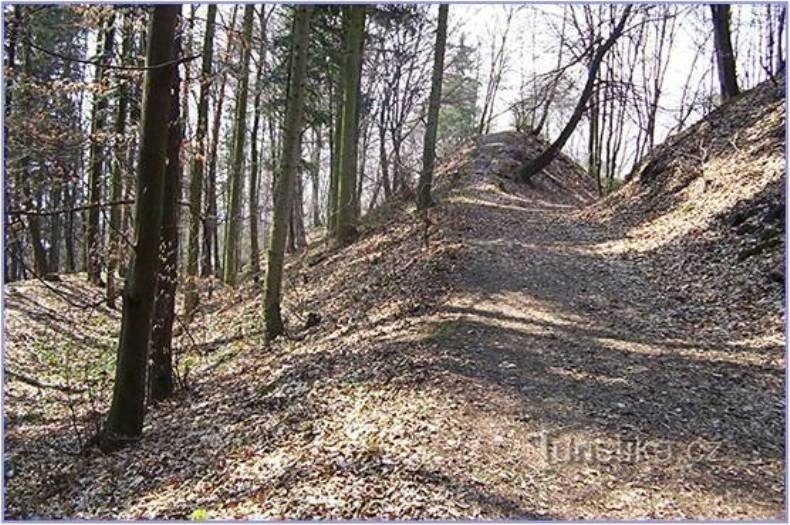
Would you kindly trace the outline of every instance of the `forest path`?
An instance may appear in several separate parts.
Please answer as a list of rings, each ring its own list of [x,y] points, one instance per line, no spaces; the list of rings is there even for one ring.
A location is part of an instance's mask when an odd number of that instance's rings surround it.
[[[513,517],[581,518],[586,517],[695,517],[781,516],[783,499],[782,388],[783,368],[766,349],[737,340],[728,326],[703,327],[684,314],[686,308],[704,309],[706,305],[685,305],[682,297],[667,296],[646,270],[645,263],[620,255],[630,240],[615,237],[599,225],[581,219],[572,206],[553,203],[537,192],[511,183],[504,187],[484,178],[449,198],[460,238],[466,248],[453,279],[453,294],[442,308],[445,319],[432,342],[449,374],[448,387],[479,410],[466,421],[461,457],[466,470],[497,471],[502,478],[489,487],[511,506],[499,506],[496,514]]]
[[[7,383],[9,425],[6,432],[7,517],[147,518],[390,519],[780,518],[784,499],[784,367],[779,343],[746,339],[737,327],[698,320],[733,318],[669,293],[651,270],[651,258],[623,255],[636,241],[583,218],[565,192],[519,185],[482,171],[439,193],[427,249],[420,215],[395,212],[346,249],[323,251],[319,245],[289,266],[286,305],[294,335],[265,348],[260,341],[260,286],[219,290],[190,330],[199,347],[179,341],[178,361],[195,366],[185,389],[172,401],[149,409],[142,440],[120,453],[75,456],[62,451],[76,447],[68,395],[14,381]],[[8,295],[9,335],[6,358],[14,369],[53,384],[69,384],[71,370],[96,370],[91,377],[107,379],[113,362],[118,323],[118,312],[69,307],[64,292],[88,305],[104,292],[85,284],[83,276],[70,276],[58,285],[58,294],[37,282],[19,284]],[[78,415],[87,429],[96,419],[92,404],[80,403]],[[306,330],[299,326],[308,310],[322,313],[322,322]],[[84,360],[64,369],[60,362],[71,355]]]

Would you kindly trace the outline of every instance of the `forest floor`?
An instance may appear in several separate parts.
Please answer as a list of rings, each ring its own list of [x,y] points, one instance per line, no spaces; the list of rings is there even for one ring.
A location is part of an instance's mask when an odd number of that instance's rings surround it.
[[[234,351],[225,345],[215,352],[232,353],[218,368],[205,367],[182,398],[150,412],[143,442],[126,452],[75,459],[46,444],[55,434],[68,433],[68,421],[48,422],[53,433],[42,433],[13,397],[7,404],[7,499],[9,516],[154,517],[248,517],[535,518],[768,518],[781,516],[784,501],[783,402],[783,356],[781,331],[741,340],[722,326],[703,327],[685,318],[683,301],[669,296],[638,263],[600,252],[607,232],[574,215],[568,206],[541,202],[483,181],[476,187],[465,187],[444,204],[443,219],[461,226],[444,241],[454,246],[440,303],[413,303],[414,315],[349,322],[329,334],[268,349],[257,348],[256,337],[238,338]],[[22,289],[9,295],[9,316],[20,310]]]
[[[583,193],[519,184],[474,170],[456,176],[445,170],[439,203],[426,217],[411,210],[386,209],[370,220],[359,241],[343,251],[316,244],[289,264],[285,305],[290,337],[265,348],[260,341],[260,286],[251,282],[235,290],[217,288],[189,329],[179,331],[179,370],[186,385],[174,400],[149,409],[142,441],[118,453],[75,455],[77,428],[86,435],[106,406],[118,313],[88,307],[100,292],[69,276],[59,283],[24,283],[7,288],[7,369],[16,372],[6,382],[6,517],[153,518],[309,518],[732,519],[781,519],[785,503],[783,285],[775,280],[737,277],[782,262],[778,248],[729,264],[736,269],[711,276],[677,263],[676,239],[657,229],[616,224],[580,207],[590,196]],[[740,176],[752,182],[732,187],[749,199],[784,176],[768,169]],[[82,386],[90,378],[88,391],[55,390],[52,385]],[[304,322],[311,311],[322,317],[318,325]],[[682,230],[694,241],[702,230]],[[44,387],[23,382],[34,376]],[[683,252],[698,257],[687,243]],[[675,219],[687,221],[689,209]]]

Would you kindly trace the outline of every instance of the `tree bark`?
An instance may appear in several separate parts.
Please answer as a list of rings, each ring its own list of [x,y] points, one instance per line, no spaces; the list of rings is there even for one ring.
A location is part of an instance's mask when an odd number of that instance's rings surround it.
[[[312,214],[312,227],[318,227],[322,226],[320,207],[320,189],[319,184],[321,160],[322,140],[322,130],[319,124],[314,130],[314,135],[315,139],[310,166],[310,172],[312,192],[311,200]]]
[[[178,66],[174,64],[146,70],[142,114],[142,128],[139,161],[137,165],[137,195],[146,197],[136,199],[135,230],[135,255],[124,290],[122,318],[117,357],[115,380],[111,407],[100,438],[100,444],[105,450],[115,448],[140,437],[142,430],[145,407],[146,363],[151,334],[151,321],[159,263],[158,253],[168,142],[168,120],[160,117],[170,114],[171,96],[170,89]],[[146,65],[150,67],[172,62],[177,19],[181,6],[172,5],[154,7],[149,27]]]
[[[738,95],[739,91],[737,80],[735,57],[731,41],[730,18],[730,6],[727,4],[712,4],[711,7],[714,32],[714,44],[720,90],[723,99],[727,100]]]
[[[65,222],[65,231],[64,233],[66,256],[65,268],[67,272],[76,272],[76,250],[74,240],[75,234],[74,213],[68,213]],[[67,206],[72,207],[76,204],[76,184],[67,184],[65,187],[65,194],[64,199]]]
[[[150,356],[151,367],[149,377],[149,400],[153,402],[161,401],[173,395],[174,389],[174,378],[172,360],[172,333],[175,316],[175,301],[178,278],[178,239],[180,183],[182,172],[182,166],[180,160],[180,151],[185,124],[180,113],[180,79],[177,71],[173,74],[171,96],[167,153],[167,163],[163,193],[162,223],[159,240],[159,270],[157,278],[157,289],[155,297]],[[181,51],[180,36],[177,36],[174,45],[174,56],[179,56]]]
[[[332,123],[329,134],[330,156],[330,176],[328,196],[327,215],[327,231],[330,237],[334,237],[337,230],[338,206],[338,184],[339,172],[340,148],[342,132],[342,111],[343,107],[342,88],[342,83],[339,78],[335,83],[335,92],[333,98],[334,106],[332,113]]]
[[[784,71],[785,67],[785,59],[782,50],[782,43],[785,42],[783,35],[785,30],[786,20],[786,6],[779,6],[779,15],[777,23],[777,36],[776,40],[777,44],[776,67],[775,73],[778,74]]]
[[[417,194],[417,208],[422,211],[432,205],[433,201],[431,194],[432,181],[435,157],[435,153],[438,118],[441,100],[442,83],[447,27],[447,23],[449,4],[439,4],[439,11],[431,89],[424,142],[422,169],[418,183]]]
[[[292,205],[292,228],[293,250],[296,252],[300,251],[307,246],[304,222],[304,203],[303,178],[301,173],[297,170],[294,186],[294,201]]]
[[[59,214],[50,218],[50,238],[49,242],[50,248],[48,266],[48,271],[54,273],[59,272],[61,264],[61,253],[60,249],[62,234],[62,220]],[[62,200],[62,187],[58,183],[51,191],[51,205],[54,207],[60,207]]]
[[[281,159],[281,168],[275,184],[274,198],[274,206],[269,244],[263,303],[266,338],[271,340],[284,333],[284,326],[281,315],[280,307],[282,276],[284,261],[284,252],[294,184],[300,155],[300,144],[304,99],[304,80],[307,63],[310,18],[312,13],[312,7],[297,7],[293,27],[288,93],[286,107],[285,134]]]
[[[339,152],[337,196],[337,224],[335,234],[335,240],[342,245],[352,242],[357,235],[355,209],[356,165],[354,141],[357,137],[358,119],[359,89],[361,73],[362,43],[364,36],[365,14],[365,6],[347,6],[344,15],[348,20],[348,34],[346,42],[342,100],[342,133],[340,139]]]

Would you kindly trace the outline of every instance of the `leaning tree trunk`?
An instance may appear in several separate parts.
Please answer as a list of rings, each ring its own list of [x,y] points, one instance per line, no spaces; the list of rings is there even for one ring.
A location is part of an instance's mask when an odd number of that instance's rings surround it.
[[[190,206],[187,255],[187,276],[184,300],[184,316],[189,319],[197,306],[198,298],[196,279],[198,273],[200,221],[203,191],[206,148],[206,137],[208,125],[208,100],[212,71],[214,31],[217,8],[215,3],[208,6],[203,52],[198,107],[196,137],[196,152],[192,157],[190,191]]]
[[[295,179],[300,155],[300,144],[304,99],[304,79],[306,71],[310,20],[312,8],[299,6],[294,17],[287,103],[286,101],[285,133],[281,158],[281,168],[277,177],[273,196],[274,206],[269,244],[263,303],[266,338],[270,341],[285,332],[280,309],[281,289],[285,246]]]
[[[154,318],[151,336],[149,387],[149,400],[155,402],[163,400],[171,396],[174,391],[174,378],[172,360],[172,333],[175,316],[175,300],[178,277],[178,237],[180,182],[182,166],[180,160],[180,152],[185,122],[181,121],[179,96],[180,82],[178,71],[173,75],[171,96],[166,167],[163,195],[162,223],[160,231],[159,250],[160,266],[157,278],[157,288],[154,306]],[[174,56],[180,56],[180,40],[178,36],[174,45]]]
[[[148,348],[150,343],[152,314],[159,263],[158,253],[168,144],[168,119],[160,117],[170,114],[172,81],[177,69],[173,55],[176,26],[180,5],[159,5],[154,8],[148,32],[147,63],[142,112],[141,140],[137,173],[137,192],[135,222],[135,255],[124,290],[122,318],[118,349],[115,380],[111,407],[101,435],[100,443],[104,449],[113,449],[139,437],[142,431],[145,407],[146,371]]]
[[[432,76],[432,81],[423,151],[423,164],[417,188],[417,208],[423,210],[431,206],[432,202],[431,190],[434,165],[438,117],[441,99],[442,77],[444,66],[444,59],[449,4],[439,4],[438,24],[436,38],[434,62]]]
[[[712,4],[711,7],[714,32],[714,44],[720,89],[723,99],[727,100],[738,95],[739,91],[737,80],[735,57],[731,41],[730,18],[730,6],[726,4]]]
[[[354,142],[357,137],[359,93],[362,60],[362,41],[364,37],[365,14],[366,6],[347,6],[344,14],[348,19],[348,35],[346,41],[343,81],[342,131],[340,139],[339,150],[337,196],[337,222],[335,230],[335,240],[342,245],[353,241],[356,235],[355,217],[356,160],[354,154],[355,149]]]
[[[556,157],[572,134],[581,119],[588,101],[592,95],[595,88],[595,83],[598,71],[605,55],[622,34],[633,5],[629,5],[625,7],[620,19],[607,39],[595,52],[588,69],[588,76],[580,97],[569,120],[556,140],[542,153],[536,158],[529,162],[520,170],[519,179],[523,182],[527,182],[534,175],[546,168]]]
[[[244,156],[244,148],[246,136],[246,120],[252,33],[254,8],[253,4],[246,4],[244,15],[242,45],[242,54],[235,120],[234,142],[230,184],[230,193],[225,240],[224,271],[224,280],[227,284],[232,286],[236,284],[238,265],[239,246],[237,238],[240,230],[241,216],[242,175]]]
[[[97,90],[94,94],[94,101],[91,128],[90,163],[88,190],[88,200],[91,207],[88,212],[85,241],[85,252],[88,280],[95,285],[101,285],[101,252],[100,215],[101,211],[99,207],[102,190],[102,172],[104,152],[102,146],[103,142],[98,135],[103,131],[105,113],[107,109],[107,96],[101,92],[106,70],[103,65],[111,59],[113,46],[114,32],[114,13],[105,24],[103,43],[97,44],[99,57],[94,82]]]

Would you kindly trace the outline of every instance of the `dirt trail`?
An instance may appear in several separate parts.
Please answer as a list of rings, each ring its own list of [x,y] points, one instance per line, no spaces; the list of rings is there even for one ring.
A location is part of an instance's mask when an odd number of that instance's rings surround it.
[[[420,215],[397,211],[346,250],[325,252],[318,246],[288,268],[286,308],[293,338],[264,349],[260,342],[260,290],[253,284],[239,290],[218,290],[192,326],[189,342],[179,338],[179,362],[193,361],[188,388],[173,401],[149,410],[142,440],[122,453],[76,457],[62,452],[75,447],[72,417],[90,427],[106,406],[100,403],[71,417],[61,393],[7,382],[6,484],[9,517],[153,518],[397,518],[401,519],[504,518],[541,519],[610,518],[779,518],[784,502],[783,337],[780,329],[766,332],[724,322],[700,323],[700,319],[729,319],[731,313],[667,292],[667,283],[657,279],[650,256],[626,257],[632,239],[578,213],[579,199],[566,194],[574,183],[558,169],[530,188],[491,174],[491,164],[474,159],[472,173],[442,175],[439,205],[431,211],[429,247],[425,249]],[[111,371],[118,316],[72,307],[32,282],[8,294],[9,330],[7,361],[27,374],[63,384],[60,359],[92,359]],[[54,362],[24,368],[44,347],[57,350]],[[322,323],[306,330],[298,327],[306,311],[320,310]],[[78,276],[62,284],[77,294],[86,287]],[[508,159],[496,145],[483,148],[492,159]],[[64,355],[63,336],[76,338]],[[75,336],[75,325],[96,340]]]
[[[507,517],[541,515],[557,518],[594,517],[780,517],[783,503],[783,372],[781,340],[768,347],[738,344],[739,335],[722,326],[703,329],[683,319],[684,303],[665,294],[640,264],[612,253],[612,240],[601,226],[580,219],[572,208],[554,204],[513,184],[506,191],[484,178],[450,200],[469,225],[461,232],[468,249],[454,281],[454,292],[445,309],[446,327],[436,342],[459,393],[489,415],[488,428],[476,428],[476,420],[469,421],[468,437],[479,446],[491,447],[503,470],[518,477],[494,484],[498,492],[518,505],[502,511]],[[470,468],[477,459],[462,452]],[[501,468],[490,464],[472,468]]]

